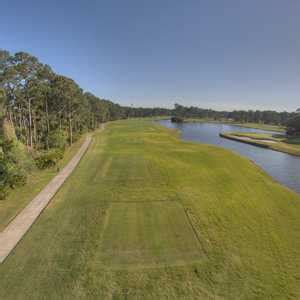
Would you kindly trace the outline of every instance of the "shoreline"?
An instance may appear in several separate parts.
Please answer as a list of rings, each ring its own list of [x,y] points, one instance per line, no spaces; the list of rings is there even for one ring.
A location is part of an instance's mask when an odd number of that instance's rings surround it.
[[[217,120],[201,119],[186,119],[182,122],[185,123],[207,123],[220,124],[229,125],[238,126],[246,128],[250,128],[267,131],[274,132],[282,133],[285,132],[285,129],[280,127],[280,126],[273,125],[254,123],[242,123],[226,121],[227,120],[221,121]]]
[[[277,145],[276,141],[274,144],[272,143],[267,144],[262,141],[261,142],[258,140],[244,139],[240,137],[229,134],[223,133],[219,133],[219,135],[220,137],[239,142],[252,145],[254,146],[263,148],[279,152],[283,153],[297,157],[300,157],[300,154],[295,153],[284,149],[274,148],[274,145]]]

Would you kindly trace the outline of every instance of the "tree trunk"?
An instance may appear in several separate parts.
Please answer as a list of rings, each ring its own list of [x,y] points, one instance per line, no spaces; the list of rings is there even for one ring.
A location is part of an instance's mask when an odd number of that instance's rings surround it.
[[[37,132],[36,123],[36,119],[37,118],[33,117],[33,137],[34,145],[37,145],[37,141],[38,143],[37,138]]]
[[[49,148],[49,135],[50,129],[49,118],[48,107],[48,103],[47,98],[45,103],[46,119],[46,126],[47,130],[46,143],[46,147],[48,151]]]
[[[29,143],[31,149],[33,146],[33,141],[32,126],[32,119],[31,104],[31,100],[29,97],[28,101],[28,105],[29,117]]]
[[[73,137],[72,122],[72,115],[73,114],[69,113],[69,141],[71,146],[73,142]]]

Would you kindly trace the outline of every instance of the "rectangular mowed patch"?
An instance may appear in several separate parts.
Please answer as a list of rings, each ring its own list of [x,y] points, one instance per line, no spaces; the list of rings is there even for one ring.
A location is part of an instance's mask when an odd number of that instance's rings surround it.
[[[102,189],[102,199],[112,199],[119,202],[140,202],[153,201],[157,200],[157,191],[159,191],[159,201],[169,201],[178,199],[176,188],[170,184],[168,175],[165,170],[161,168],[160,163],[150,157],[147,157],[143,155],[124,154],[110,157],[111,161],[109,168],[101,179],[97,181],[97,185]]]
[[[114,267],[118,266],[139,265],[178,264],[190,262],[200,259],[201,255],[200,245],[196,236],[189,222],[181,204],[175,201],[163,201],[161,202],[140,202],[128,203],[124,202],[112,203],[109,212],[108,220],[103,233],[101,247],[101,261],[104,265]]]

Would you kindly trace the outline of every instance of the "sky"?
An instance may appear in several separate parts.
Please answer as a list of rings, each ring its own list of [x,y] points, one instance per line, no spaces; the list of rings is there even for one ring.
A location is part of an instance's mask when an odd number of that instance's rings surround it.
[[[0,11],[0,48],[8,50],[12,53],[19,51],[26,51],[38,57],[41,62],[49,64],[56,72],[72,78],[85,90],[89,91],[101,98],[110,99],[123,105],[172,107],[175,102],[185,105],[222,110],[245,109],[268,109],[293,111],[300,106],[300,0],[185,0],[55,0],[48,1],[36,0],[1,0]]]

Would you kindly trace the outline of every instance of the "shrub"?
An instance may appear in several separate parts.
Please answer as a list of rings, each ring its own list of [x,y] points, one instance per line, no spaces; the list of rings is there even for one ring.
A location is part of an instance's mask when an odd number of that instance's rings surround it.
[[[176,116],[175,116],[171,118],[171,122],[176,123],[182,123],[184,121],[183,118]]]
[[[18,166],[13,164],[9,164],[8,166],[8,170],[7,183],[11,189],[25,184],[26,182],[27,177],[24,169],[23,169]]]
[[[34,166],[33,160],[32,159],[26,150],[25,146],[17,140],[9,140],[1,139],[0,142],[0,199],[4,199],[9,192],[9,188],[13,188],[22,185],[26,183],[26,172],[30,171]]]
[[[40,153],[39,154],[35,159],[36,164],[39,169],[44,169],[52,167],[56,165],[58,161],[62,159],[63,157],[63,151],[60,149],[50,149],[52,150],[42,152]]]
[[[0,162],[0,198],[1,200],[5,198],[8,192],[7,175],[8,172],[6,163],[5,162],[3,159],[3,157],[1,157]]]
[[[298,115],[288,120],[287,125],[288,128],[287,133],[289,135],[300,135],[300,115]]]
[[[26,176],[25,172],[22,168],[17,165],[6,160],[2,157],[0,160],[0,199],[4,199],[7,195],[9,190],[9,188],[13,188],[17,186],[24,185],[26,182]]]
[[[52,148],[65,149],[65,146],[66,148],[68,138],[66,132],[61,130],[56,130],[52,132],[51,132],[48,139],[49,147]]]
[[[0,184],[0,200],[4,200],[7,196],[9,191],[8,186],[4,185],[1,183]]]

